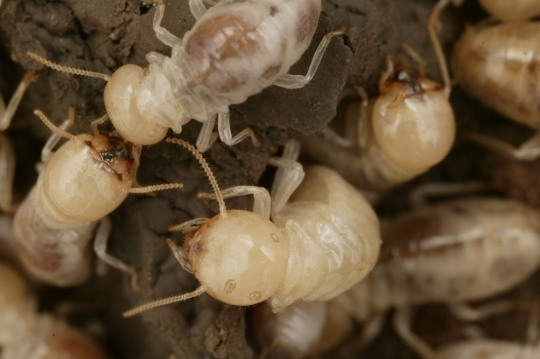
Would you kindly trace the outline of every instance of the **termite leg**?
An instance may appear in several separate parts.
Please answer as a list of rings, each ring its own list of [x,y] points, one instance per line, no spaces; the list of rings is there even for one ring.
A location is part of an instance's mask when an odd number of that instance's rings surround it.
[[[277,79],[274,83],[274,85],[288,89],[295,89],[302,88],[311,81],[319,66],[323,56],[330,42],[333,37],[340,36],[344,34],[344,30],[338,30],[329,33],[324,36],[316,50],[309,67],[306,75],[300,75],[286,74]]]
[[[13,208],[12,200],[13,196],[13,183],[15,171],[15,155],[13,147],[9,138],[0,132],[0,211],[5,212],[11,212]]]
[[[443,80],[445,93],[449,98],[451,89],[451,83],[446,58],[443,51],[438,34],[440,26],[439,22],[439,18],[442,11],[450,2],[457,6],[461,5],[463,0],[440,0],[434,7],[428,19],[428,32],[439,66]]]
[[[171,33],[163,27],[161,25],[163,18],[165,10],[165,4],[163,0],[158,0],[153,20],[153,29],[157,38],[164,44],[170,47],[181,44],[182,40],[176,36]]]
[[[452,303],[447,306],[453,314],[460,319],[464,321],[477,321],[497,315],[513,310],[519,309],[519,303],[515,301],[509,301],[501,300],[476,307],[472,307],[464,303]]]
[[[208,222],[210,220],[207,218],[194,218],[194,219],[187,221],[177,225],[170,226],[168,229],[171,232],[180,232],[184,234],[188,233],[204,224]]]
[[[355,337],[352,342],[346,343],[339,350],[337,357],[342,358],[348,358],[352,357],[363,350],[381,331],[385,322],[385,311],[373,313],[363,324],[362,327],[362,332],[360,337]]]
[[[207,121],[202,123],[202,126],[196,142],[196,147],[200,152],[204,152],[210,148],[217,138],[217,136],[212,132],[215,126],[216,116],[218,115],[212,115]]]
[[[503,141],[490,136],[474,132],[467,132],[462,135],[463,138],[480,144],[483,146],[500,154],[514,159],[521,160],[530,161],[534,160],[540,156],[540,132],[538,132],[518,147],[515,147]]]
[[[409,202],[413,208],[420,208],[429,205],[429,197],[454,197],[458,195],[473,194],[489,189],[489,184],[481,181],[472,181],[468,182],[461,182],[453,183],[441,182],[427,183],[414,188],[409,195]]]
[[[107,114],[97,119],[92,121],[90,124],[91,130],[92,130],[92,134],[95,135],[99,134],[99,126],[106,122],[109,118]]]
[[[26,73],[13,94],[6,108],[5,104],[2,97],[0,95],[0,132],[8,128],[23,96],[30,83],[37,79],[37,75],[30,73]]]
[[[228,112],[226,113],[218,113],[218,133],[221,141],[230,146],[234,145],[242,141],[250,136],[254,147],[258,147],[260,144],[252,129],[248,128],[244,129],[233,137],[231,132],[230,123],[230,116]]]
[[[134,267],[125,263],[119,259],[107,253],[108,243],[112,227],[111,222],[107,216],[101,220],[96,233],[94,244],[94,250],[96,254],[102,261],[110,266],[126,273],[130,275],[132,288],[135,290],[139,290],[138,283],[138,273]]]
[[[151,51],[145,55],[145,58],[149,64],[154,63],[158,64],[160,66],[162,65],[166,57],[166,56],[157,52]]]
[[[269,164],[277,167],[277,169],[272,186],[272,216],[274,217],[285,205],[291,196],[301,183],[303,181],[305,174],[303,167],[297,160],[300,150],[300,143],[296,140],[291,140],[285,144],[282,157],[271,157],[268,162]]]
[[[271,218],[270,217],[270,212],[272,201],[271,197],[269,193],[265,188],[256,186],[234,186],[221,191],[223,199],[248,195],[253,195],[254,200],[253,205],[253,212],[258,214],[267,219]],[[217,196],[213,193],[204,193],[202,192],[198,194],[199,198],[211,199],[215,200]]]
[[[411,319],[413,312],[412,307],[408,306],[409,307],[398,308],[394,314],[393,320],[393,324],[396,331],[401,338],[406,343],[414,350],[423,358],[436,359],[437,356],[433,350],[422,339],[412,332],[411,327]]]
[[[64,136],[59,132],[52,132],[51,136],[47,140],[41,152],[41,165],[46,164],[52,156],[54,152],[54,149],[60,140]],[[74,115],[73,108],[70,108],[68,120],[67,118],[58,128],[62,131],[66,131],[74,122]]]
[[[189,7],[191,12],[195,19],[199,19],[207,10],[203,0],[189,0]]]

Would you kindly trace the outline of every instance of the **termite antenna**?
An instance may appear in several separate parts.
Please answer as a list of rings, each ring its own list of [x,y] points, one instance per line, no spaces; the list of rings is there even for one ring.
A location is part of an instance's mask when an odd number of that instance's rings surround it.
[[[131,194],[146,194],[155,192],[159,191],[163,191],[175,189],[182,189],[184,184],[180,183],[169,183],[167,184],[161,184],[139,187],[132,187],[127,191]]]
[[[438,36],[439,24],[438,20],[443,9],[450,3],[458,4],[461,1],[451,0],[440,0],[435,5],[429,17],[428,22],[428,33],[438,61],[440,69],[444,84],[444,90],[447,97],[451,96],[450,95],[451,87],[451,82],[449,74],[447,62]]]
[[[45,66],[57,71],[75,75],[97,78],[104,80],[108,82],[110,80],[110,76],[106,74],[81,69],[62,65],[55,63],[37,54],[30,51],[27,51],[26,55]]]
[[[34,113],[51,131],[57,134],[62,137],[69,139],[72,139],[76,137],[76,136],[72,134],[61,129],[51,122],[45,114],[40,110],[35,110]],[[69,118],[72,122],[75,116],[75,111],[73,107],[69,107]]]
[[[210,182],[211,185],[216,195],[216,199],[219,205],[219,211],[221,215],[226,215],[226,208],[222,194],[215,177],[208,163],[201,153],[194,146],[183,140],[175,138],[167,137],[165,142],[176,144],[181,146],[191,152],[201,165]]]
[[[125,318],[131,317],[140,313],[160,307],[179,302],[187,300],[201,295],[206,292],[206,287],[201,285],[201,286],[191,292],[164,298],[153,301],[136,307],[124,312],[122,315]]]

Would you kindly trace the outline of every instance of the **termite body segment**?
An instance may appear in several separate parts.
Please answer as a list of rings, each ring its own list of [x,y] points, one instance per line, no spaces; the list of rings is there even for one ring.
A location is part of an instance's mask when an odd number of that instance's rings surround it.
[[[485,105],[514,120],[535,129],[540,129],[540,45],[537,40],[540,36],[540,22],[521,22],[517,23],[505,23],[489,26],[468,27],[464,34],[455,47],[452,57],[452,66],[456,82],[475,98]]]
[[[0,334],[0,345],[2,349],[2,358],[19,359],[56,359],[60,358],[79,359],[104,359],[108,356],[84,333],[70,326],[63,321],[49,314],[38,313],[36,300],[30,292],[22,276],[6,263],[0,262],[0,277],[2,284],[0,288]]]
[[[437,358],[442,359],[467,359],[474,358],[497,359],[506,359],[510,358],[531,359],[540,357],[540,345],[525,345],[518,343],[489,339],[477,339],[475,340],[470,340],[449,344],[437,351]]]
[[[410,333],[407,311],[413,306],[430,302],[446,303],[456,305],[469,301],[485,299],[507,290],[522,282],[540,266],[540,224],[538,211],[518,202],[493,198],[468,198],[428,207],[399,216],[383,227],[384,244],[380,261],[368,277],[348,291],[334,300],[334,304],[350,313],[359,322],[380,321],[380,316],[392,307],[397,309],[394,323],[398,332],[414,349],[417,339],[407,340],[415,334]]]
[[[17,250],[25,267],[33,276],[50,284],[62,286],[79,284],[91,275],[91,250],[89,243],[93,236],[98,221],[103,218],[120,205],[129,193],[136,169],[131,152],[131,145],[118,138],[100,135],[80,134],[72,137],[50,156],[46,146],[42,156],[44,167],[39,174],[36,184],[16,212],[14,222],[14,230]],[[58,135],[54,133],[51,139]],[[50,140],[49,144],[56,142]]]

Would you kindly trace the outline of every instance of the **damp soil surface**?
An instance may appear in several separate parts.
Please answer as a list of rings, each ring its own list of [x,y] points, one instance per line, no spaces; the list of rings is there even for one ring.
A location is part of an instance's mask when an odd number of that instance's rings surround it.
[[[39,286],[42,309],[54,309],[69,303],[68,320],[88,329],[96,322],[103,328],[97,335],[113,358],[255,358],[261,350],[254,341],[244,308],[225,305],[206,295],[127,319],[120,316],[124,310],[153,299],[193,290],[199,285],[192,275],[181,268],[165,242],[168,237],[181,244],[182,234],[168,232],[168,227],[196,217],[210,217],[218,211],[216,202],[198,199],[197,193],[211,190],[209,183],[196,160],[182,148],[164,142],[143,149],[137,180],[141,185],[182,182],[184,189],[150,195],[132,195],[110,216],[113,226],[109,252],[139,269],[139,287],[133,288],[127,275],[111,269],[100,271],[89,283],[75,288],[61,289]],[[76,124],[69,130],[74,133],[91,132],[90,123],[104,114],[103,95],[104,81],[73,76],[46,69],[25,55],[29,50],[61,64],[110,74],[126,63],[146,66],[145,55],[153,50],[169,56],[171,50],[157,40],[152,29],[154,10],[150,1],[138,0],[51,1],[39,0],[3,0],[0,10],[0,91],[7,100],[25,71],[37,72],[39,79],[31,85],[11,126],[7,131],[16,148],[17,164],[15,195],[20,202],[36,178],[34,167],[49,131],[31,112],[39,108],[57,124],[67,117],[68,107],[76,107]],[[273,171],[267,169],[268,158],[278,154],[281,147],[289,138],[319,133],[334,117],[342,99],[354,97],[353,86],[361,84],[371,96],[377,95],[379,75],[385,69],[387,57],[399,58],[404,42],[414,48],[426,62],[428,75],[440,82],[440,74],[426,30],[426,21],[434,0],[323,0],[323,11],[311,46],[290,73],[305,73],[316,46],[326,32],[343,28],[346,35],[333,39],[313,80],[304,88],[292,91],[272,86],[231,109],[232,132],[236,133],[246,127],[252,128],[262,144],[256,148],[248,140],[230,148],[218,141],[205,154],[222,188],[238,185],[270,185]],[[430,182],[480,180],[490,184],[495,192],[540,206],[540,195],[537,185],[538,161],[526,164],[502,159],[476,146],[458,139],[453,151],[445,161],[414,181],[385,195],[377,211],[384,216],[391,216],[408,209],[408,194],[413,187]],[[517,143],[532,133],[500,117],[456,89],[452,97],[458,122],[458,131],[489,128],[490,133]],[[458,324],[439,306],[421,308],[412,327],[432,345],[440,345],[459,336]],[[383,332],[365,351],[351,353],[354,358],[417,358],[388,325]],[[460,10],[452,9],[444,13],[441,37],[444,49],[448,52],[467,21],[475,21],[483,15],[472,0]],[[195,24],[186,0],[168,0],[163,25],[179,38]],[[194,144],[201,125],[192,120],[178,136]],[[226,201],[229,208],[249,209],[252,203],[249,198]],[[517,291],[525,296],[536,295],[527,284]]]

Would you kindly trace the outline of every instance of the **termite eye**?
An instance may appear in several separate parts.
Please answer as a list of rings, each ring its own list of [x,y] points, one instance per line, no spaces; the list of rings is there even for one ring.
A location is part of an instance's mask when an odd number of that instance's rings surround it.
[[[254,213],[245,211],[232,210],[227,212],[227,217],[223,220],[219,215],[201,227],[184,245],[186,255],[196,278],[206,287],[209,294],[219,300],[232,305],[252,305],[263,301],[273,295],[283,276],[287,264],[288,252],[288,243],[278,228],[268,220]]]

